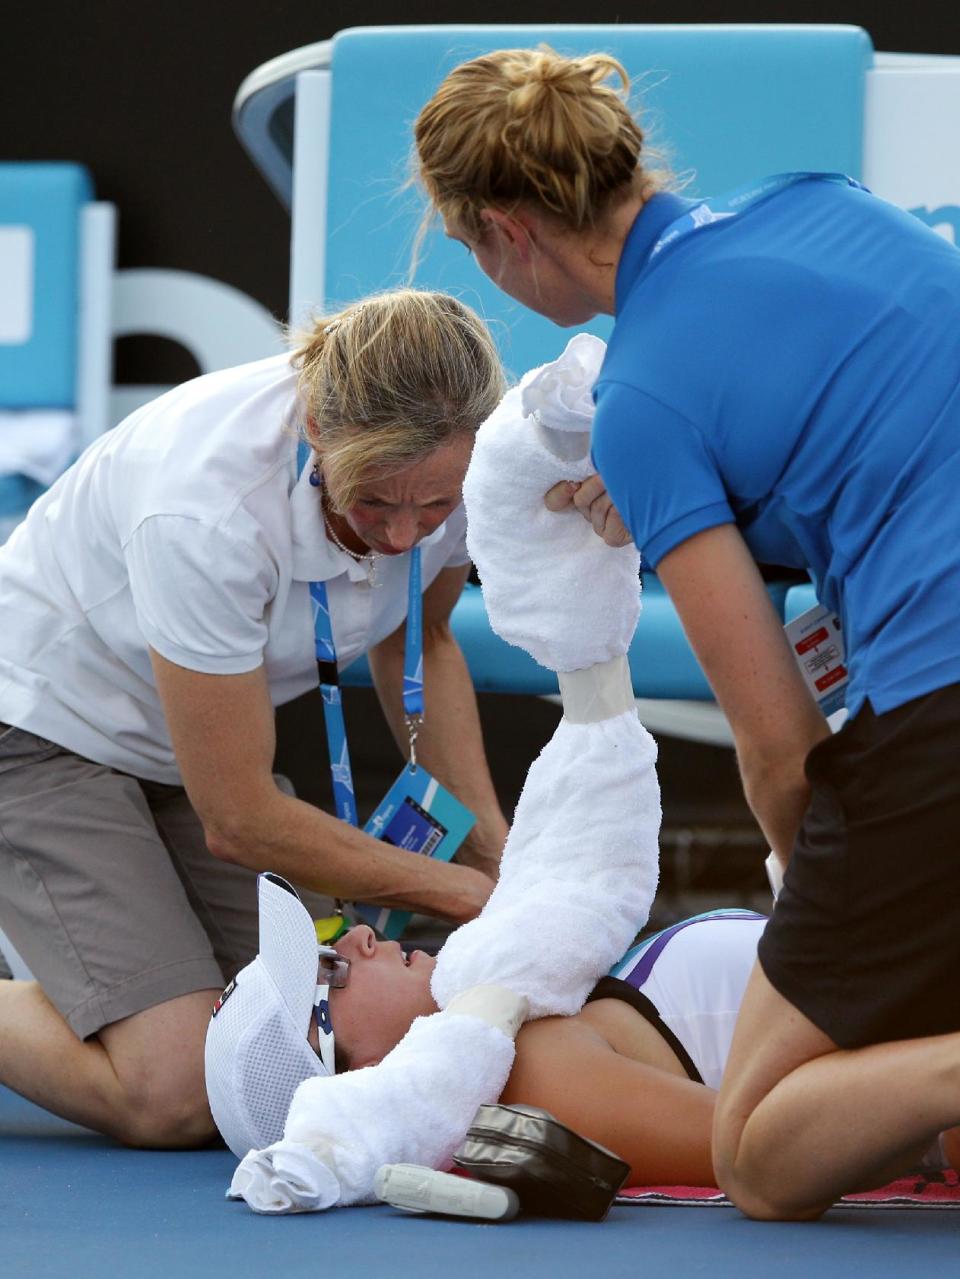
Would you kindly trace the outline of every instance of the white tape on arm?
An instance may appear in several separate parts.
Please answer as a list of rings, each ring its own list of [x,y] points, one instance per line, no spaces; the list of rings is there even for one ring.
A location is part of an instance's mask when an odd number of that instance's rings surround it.
[[[783,885],[783,873],[780,862],[775,853],[771,851],[765,862],[765,866],[769,883],[774,901],[776,902]]]
[[[515,1039],[528,1013],[528,1000],[505,987],[488,984],[472,987],[453,997],[443,1011],[445,1015],[464,1015],[473,1016],[500,1030],[510,1038]]]
[[[627,656],[619,656],[581,670],[557,673],[565,718],[572,723],[593,723],[616,717],[636,706]]]

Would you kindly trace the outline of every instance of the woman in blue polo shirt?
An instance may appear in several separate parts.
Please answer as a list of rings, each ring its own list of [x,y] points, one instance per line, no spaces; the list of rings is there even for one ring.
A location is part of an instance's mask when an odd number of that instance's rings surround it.
[[[839,175],[784,173],[701,203],[672,194],[641,156],[644,135],[609,78],[627,76],[606,54],[567,59],[545,49],[500,51],[455,68],[415,124],[421,179],[449,234],[470,248],[482,270],[509,295],[565,327],[608,313],[617,321],[595,393],[594,479],[550,491],[548,505],[577,507],[612,545],[633,537],[663,581],[734,731],[746,796],[787,877],[760,948],[718,1108],[714,1155],[719,1182],[748,1214],[765,1217],[815,1217],[841,1193],[883,1181],[942,1129],[960,1121],[960,1010],[955,975],[960,954],[960,640],[960,254],[928,228]],[[758,562],[807,568],[822,602],[842,620],[848,656],[848,723],[835,737],[808,692],[760,578]]]

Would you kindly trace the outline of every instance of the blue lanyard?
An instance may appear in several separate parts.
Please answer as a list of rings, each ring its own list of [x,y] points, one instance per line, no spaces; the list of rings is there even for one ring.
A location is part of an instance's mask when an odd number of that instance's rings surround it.
[[[327,589],[325,581],[309,582],[315,640],[315,650],[329,752],[336,815],[354,826],[359,825],[342,704],[337,661]],[[410,553],[403,684],[403,707],[411,743],[411,762],[415,767],[415,740],[424,715],[422,604],[420,547],[414,547]],[[301,440],[298,444],[298,475],[309,459],[309,448]]]
[[[650,251],[648,262],[652,261],[663,249],[707,225],[736,216],[766,197],[802,181],[813,179],[846,184],[860,190],[866,189],[857,181],[839,173],[787,172],[744,184],[724,195],[703,201],[679,217],[664,230]]]

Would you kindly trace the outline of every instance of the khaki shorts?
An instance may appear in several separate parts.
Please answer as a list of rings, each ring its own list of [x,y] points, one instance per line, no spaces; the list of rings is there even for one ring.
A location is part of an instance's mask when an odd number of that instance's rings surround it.
[[[108,1024],[174,998],[203,989],[221,989],[257,952],[256,872],[216,860],[206,848],[201,825],[182,788],[141,780],[88,760],[28,732],[0,723],[0,924],[52,1002],[82,1039]],[[332,912],[331,899],[303,892],[304,902],[316,917]]]

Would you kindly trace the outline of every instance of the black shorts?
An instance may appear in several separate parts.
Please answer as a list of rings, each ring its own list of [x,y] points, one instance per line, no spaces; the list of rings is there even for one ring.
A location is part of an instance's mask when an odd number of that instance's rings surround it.
[[[759,943],[758,958],[769,981],[783,996],[842,1048],[960,1031],[960,685],[950,685],[877,717],[868,703],[836,735],[816,745],[806,760],[806,773],[813,789],[776,907]]]

